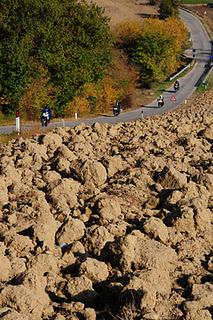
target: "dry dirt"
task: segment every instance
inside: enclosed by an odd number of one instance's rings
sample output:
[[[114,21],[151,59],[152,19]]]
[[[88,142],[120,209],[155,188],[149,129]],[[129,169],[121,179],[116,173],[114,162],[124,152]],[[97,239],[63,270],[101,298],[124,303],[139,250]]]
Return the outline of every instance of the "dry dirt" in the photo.
[[[135,319],[164,320],[212,320],[213,289],[212,280],[213,264],[212,245],[213,241],[212,224],[213,194],[213,90],[198,98],[190,108],[132,122],[113,125],[96,124],[91,127],[82,124],[74,128],[56,129],[52,132],[26,140],[20,138],[0,148],[0,319],[5,320],[105,320],[131,320]]]
[[[148,0],[114,0],[92,0],[94,1],[87,0],[88,2],[92,2],[103,8],[106,16],[110,17],[110,23],[111,27],[113,27],[121,22],[135,20],[141,21],[142,17],[145,15],[154,15],[158,12],[155,6],[150,6]]]
[[[19,138],[0,148],[0,320],[143,320],[212,320],[213,290],[212,280],[213,264],[212,246],[213,240],[212,226],[213,192],[213,90],[194,100],[192,106],[166,114],[132,122],[113,125],[96,124],[91,127],[82,124],[74,128],[56,129],[52,132],[29,139]],[[107,1],[108,8],[114,2]],[[130,2],[125,1],[127,9]]]

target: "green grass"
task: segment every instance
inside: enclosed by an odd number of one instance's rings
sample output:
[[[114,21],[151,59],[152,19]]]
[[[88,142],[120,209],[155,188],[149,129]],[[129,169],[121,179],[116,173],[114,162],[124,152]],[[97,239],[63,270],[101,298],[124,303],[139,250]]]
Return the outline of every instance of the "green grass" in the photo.
[[[182,0],[181,3],[184,4],[206,4],[212,1],[210,0]]]
[[[7,125],[15,125],[16,121],[15,115],[11,116],[12,115],[4,115],[1,111],[0,113],[0,126]]]
[[[207,79],[208,87],[208,88],[212,89],[210,88],[213,88],[213,69],[212,69]]]
[[[196,92],[201,94],[206,91],[208,90],[208,85],[206,85],[202,83],[203,84],[201,84],[196,88]]]

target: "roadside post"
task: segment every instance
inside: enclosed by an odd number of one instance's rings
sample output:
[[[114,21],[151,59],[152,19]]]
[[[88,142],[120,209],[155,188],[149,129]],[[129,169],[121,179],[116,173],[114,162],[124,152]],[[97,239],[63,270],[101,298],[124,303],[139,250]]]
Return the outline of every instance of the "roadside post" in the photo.
[[[66,127],[65,126],[65,121],[63,117],[62,119],[62,128]]]
[[[20,121],[19,110],[17,110],[16,113],[16,132],[18,132],[19,134],[20,130]]]
[[[141,114],[141,119],[145,118],[144,117],[144,113],[142,109]]]

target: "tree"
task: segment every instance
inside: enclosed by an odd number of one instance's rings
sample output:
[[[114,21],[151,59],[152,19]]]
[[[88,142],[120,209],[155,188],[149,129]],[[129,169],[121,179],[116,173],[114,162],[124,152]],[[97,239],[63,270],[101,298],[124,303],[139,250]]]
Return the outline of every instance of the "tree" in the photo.
[[[163,20],[155,19],[151,18],[147,19],[144,21],[141,33],[143,35],[155,32],[155,33],[162,34],[166,34],[171,37],[175,40],[175,44],[173,50],[173,57],[178,61],[177,57],[182,53],[183,49],[184,49],[188,39],[188,30],[180,19],[175,17],[170,17],[170,18]],[[173,65],[175,69],[180,66],[173,64]],[[171,70],[172,73],[175,70]]]
[[[166,34],[161,34],[154,32],[150,32],[129,43],[127,49],[130,57],[132,61],[140,66],[141,72],[141,82],[144,87],[150,86],[151,81],[158,80],[164,77],[168,70],[168,68],[171,58],[173,55],[173,49],[175,41],[170,35]]]
[[[47,99],[52,100],[56,114],[62,113],[65,105],[72,100],[81,89],[84,84],[88,82],[93,83],[104,77],[105,66],[109,63],[111,54],[112,40],[108,24],[108,19],[104,16],[101,8],[93,4],[88,5],[85,1],[70,0],[1,0],[0,5],[0,93],[6,103],[6,111],[12,111],[19,105],[21,97],[33,86],[35,89],[35,82],[43,78],[47,79],[46,84],[52,87],[52,94]]]
[[[181,63],[180,57],[186,43],[188,33],[186,28],[180,19],[174,17],[163,20],[155,19],[152,18],[145,19],[139,30],[132,32],[131,28],[125,28],[125,26],[121,29],[126,31],[118,33],[120,37],[119,42],[127,52],[130,59],[132,61],[138,65],[140,69],[140,78],[142,86],[146,87],[150,87],[152,82],[156,80],[161,80],[166,78],[172,73],[180,67]]]
[[[173,14],[174,13],[173,4],[172,0],[161,0],[160,5],[159,11],[160,13],[160,19],[165,19],[171,17]]]
[[[160,3],[159,11],[160,13],[160,19],[165,19],[174,16],[178,16],[178,10],[181,2],[179,1],[181,0],[161,0]]]

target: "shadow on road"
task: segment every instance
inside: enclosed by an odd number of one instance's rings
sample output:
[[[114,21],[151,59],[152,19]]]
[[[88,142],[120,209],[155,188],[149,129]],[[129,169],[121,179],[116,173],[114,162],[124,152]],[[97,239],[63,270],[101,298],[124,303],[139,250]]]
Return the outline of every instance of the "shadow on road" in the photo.
[[[97,116],[106,117],[110,117],[108,118],[113,117],[115,116],[113,115],[108,115],[99,113],[98,115],[97,113]]]
[[[194,48],[196,51],[197,52],[205,54],[205,53],[210,54],[211,54],[211,50],[205,50],[201,48]]]
[[[158,105],[146,105],[148,106],[144,105],[141,105],[141,107],[146,108],[159,108]]]

